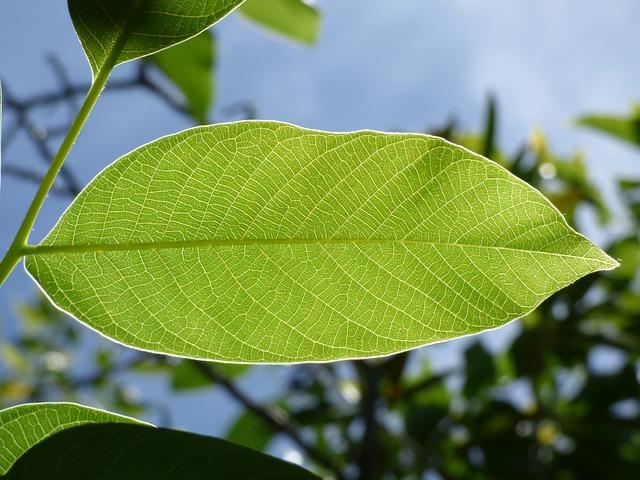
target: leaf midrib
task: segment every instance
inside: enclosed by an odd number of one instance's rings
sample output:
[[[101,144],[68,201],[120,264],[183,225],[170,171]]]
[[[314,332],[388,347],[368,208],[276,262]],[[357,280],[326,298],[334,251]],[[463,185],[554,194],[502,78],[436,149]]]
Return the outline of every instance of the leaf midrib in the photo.
[[[298,245],[338,245],[342,244],[367,245],[377,244],[382,245],[419,245],[470,248],[528,253],[594,261],[604,265],[615,265],[615,263],[604,259],[560,253],[509,247],[471,244],[440,242],[426,240],[404,239],[382,239],[362,238],[340,239],[342,238],[314,239],[300,238],[302,239],[223,239],[213,240],[209,239],[181,241],[171,241],[128,243],[61,245],[50,245],[28,246],[23,249],[23,255],[30,256],[59,254],[96,253],[123,251],[137,251],[194,248],[207,248],[243,246]]]

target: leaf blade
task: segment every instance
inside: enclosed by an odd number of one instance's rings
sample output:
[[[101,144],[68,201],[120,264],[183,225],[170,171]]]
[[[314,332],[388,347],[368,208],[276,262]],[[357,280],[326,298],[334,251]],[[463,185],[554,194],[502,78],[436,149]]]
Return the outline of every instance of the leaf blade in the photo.
[[[100,410],[71,403],[39,403],[22,405],[0,411],[0,475],[6,474],[15,462],[19,458],[32,447],[58,432],[70,427],[85,424],[100,422],[117,423],[115,422],[142,423],[130,418]]]
[[[1,412],[0,445],[25,432],[36,431],[42,434],[24,443],[20,449],[2,448],[2,478],[56,479],[93,478],[113,479],[138,478],[213,478],[226,479],[289,478],[303,480],[318,479],[313,474],[295,465],[220,439],[155,427],[132,419],[74,404],[49,403],[21,405]],[[7,462],[7,453],[13,453],[13,461]]]
[[[344,134],[320,132],[274,122],[239,122],[193,129],[157,141],[122,158],[106,170],[80,195],[45,241],[26,258],[27,270],[60,307],[109,337],[136,348],[188,357],[223,361],[267,363],[321,361],[384,355],[497,327],[532,310],[550,294],[592,271],[613,268],[617,263],[568,226],[560,213],[539,193],[492,162],[436,137],[364,131]]]
[[[89,61],[94,77],[106,66],[110,69],[111,57],[114,66],[126,62],[150,55],[185,41],[199,34],[220,20],[241,4],[243,0],[211,0],[176,2],[168,0],[109,0],[105,2],[80,0],[68,0],[68,8],[78,36]]]

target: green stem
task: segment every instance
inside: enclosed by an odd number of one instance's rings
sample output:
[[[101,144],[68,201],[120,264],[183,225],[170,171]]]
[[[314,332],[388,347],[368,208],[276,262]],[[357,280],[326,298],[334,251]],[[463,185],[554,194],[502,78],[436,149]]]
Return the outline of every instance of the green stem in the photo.
[[[20,227],[4,258],[0,264],[0,285],[2,285],[24,254],[23,250],[27,245],[28,238],[39,212],[63,165],[87,119],[105,86],[117,59],[117,54],[113,54],[107,60],[96,77],[64,140],[49,167],[36,193]]]

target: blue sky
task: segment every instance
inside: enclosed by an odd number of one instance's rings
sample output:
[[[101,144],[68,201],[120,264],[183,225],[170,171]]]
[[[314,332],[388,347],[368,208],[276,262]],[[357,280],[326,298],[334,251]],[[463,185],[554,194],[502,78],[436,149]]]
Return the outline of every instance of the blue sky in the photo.
[[[318,0],[325,17],[318,45],[304,49],[258,30],[233,14],[214,28],[219,38],[218,89],[214,118],[219,117],[226,106],[249,99],[257,106],[260,117],[286,121],[309,127],[340,131],[368,128],[387,130],[422,130],[456,116],[468,128],[478,128],[487,92],[496,93],[501,111],[500,138],[510,148],[529,135],[533,126],[545,130],[555,148],[565,153],[577,148],[586,152],[593,177],[610,191],[613,176],[640,177],[640,157],[628,148],[572,126],[571,119],[585,111],[626,112],[632,101],[640,99],[640,54],[637,27],[640,16],[640,3],[636,0],[535,0]],[[0,76],[19,98],[55,88],[55,80],[44,58],[49,51],[61,58],[75,81],[89,81],[90,73],[62,1],[31,0],[20,2],[5,1],[0,8]],[[84,183],[119,156],[141,144],[190,125],[157,101],[140,92],[106,95],[95,110],[68,162]],[[219,392],[174,399],[173,409],[180,427],[205,433],[220,433],[236,410]],[[33,187],[5,177],[0,194],[0,252],[7,247],[31,198]],[[0,291],[0,312],[4,333],[14,332],[15,322],[10,306],[20,299],[28,299],[35,291],[20,268]],[[67,203],[53,198],[48,201],[31,239],[38,240],[48,231]],[[2,162],[42,167],[28,141],[18,141],[7,153]],[[248,386],[258,383],[258,394],[266,397],[283,376],[280,371],[261,369],[245,381]],[[454,361],[458,343],[432,347],[442,362]],[[217,417],[203,421],[191,412],[216,405]],[[587,221],[584,228],[598,240],[607,237]],[[132,66],[125,65],[116,71],[114,77],[127,76]],[[143,389],[164,391],[164,385],[141,385]],[[615,220],[610,229],[619,229],[623,220]]]

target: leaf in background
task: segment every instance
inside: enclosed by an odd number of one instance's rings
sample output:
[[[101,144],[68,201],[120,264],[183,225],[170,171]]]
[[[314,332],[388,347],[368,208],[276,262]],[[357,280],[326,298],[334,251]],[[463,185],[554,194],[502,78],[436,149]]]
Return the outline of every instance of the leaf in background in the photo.
[[[173,47],[160,51],[149,58],[162,71],[164,75],[178,87],[187,101],[188,107],[195,120],[199,123],[206,123],[209,109],[213,99],[214,91],[214,81],[213,72],[215,61],[215,43],[214,38],[210,31],[206,31],[201,34],[187,41]]]
[[[316,42],[320,24],[321,16],[317,9],[302,0],[248,0],[237,10],[247,18],[272,31],[291,39],[307,44],[312,44]]]
[[[475,397],[485,386],[493,384],[496,376],[496,369],[493,357],[481,342],[475,342],[466,349],[464,353],[466,368],[466,380],[464,386],[464,392],[467,397]]]
[[[74,413],[60,421],[60,415],[66,415],[68,404],[48,404],[46,415],[35,416],[9,417],[9,435],[0,435],[0,441],[18,439],[21,449],[1,450],[0,458],[13,458],[11,469],[4,479],[55,480],[93,479],[116,480],[150,478],[177,479],[213,478],[220,480],[256,479],[318,479],[314,475],[293,464],[273,458],[250,449],[219,439],[144,425],[130,419],[76,405]],[[16,407],[26,412],[37,408],[38,404]],[[32,439],[24,440],[25,434],[29,435],[38,432]],[[70,423],[74,416],[80,420]],[[133,422],[129,423],[109,423],[105,422]]]
[[[207,376],[189,360],[184,360],[171,369],[171,384],[173,390],[177,391],[192,390],[210,386],[215,383],[211,378]],[[210,366],[221,373],[227,378],[232,379],[239,377],[248,371],[250,365],[217,363]]]
[[[141,423],[136,420],[119,415],[71,403],[37,403],[33,404],[26,404],[0,411],[0,475],[6,474],[17,459],[32,447],[58,432],[73,427],[90,423],[110,423],[127,422]]]
[[[230,441],[262,452],[267,447],[274,435],[274,431],[266,426],[265,423],[248,410],[239,415],[235,422],[227,433],[226,438]]]
[[[161,0],[68,0],[68,5],[72,20],[95,77],[110,60],[115,60],[115,65],[146,56],[185,41],[205,30],[225,16],[240,4],[243,0],[187,0],[183,1]]]
[[[340,134],[309,130],[286,124],[253,121],[196,128],[158,140],[127,155],[108,167],[82,192],[41,245],[25,251],[27,270],[58,306],[110,338],[136,348],[186,357],[237,362],[272,363],[333,360],[379,356],[498,327],[531,311],[548,296],[590,272],[616,267],[616,262],[569,226],[561,214],[538,192],[491,161],[441,139],[417,134],[387,134],[369,131]]]
[[[627,117],[608,115],[591,115],[582,117],[577,120],[577,124],[583,126],[596,130],[632,144],[640,148],[640,105],[635,105],[632,110],[631,114]]]

